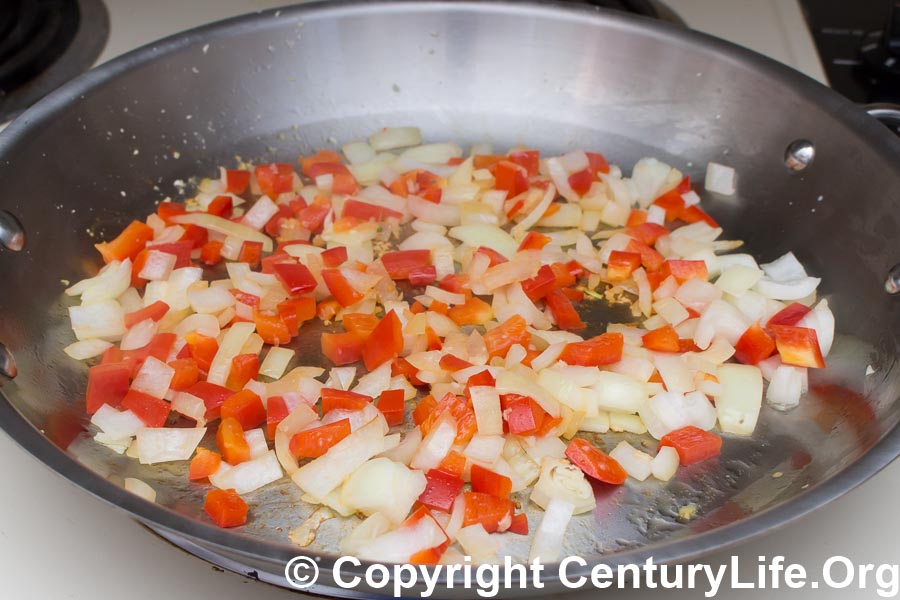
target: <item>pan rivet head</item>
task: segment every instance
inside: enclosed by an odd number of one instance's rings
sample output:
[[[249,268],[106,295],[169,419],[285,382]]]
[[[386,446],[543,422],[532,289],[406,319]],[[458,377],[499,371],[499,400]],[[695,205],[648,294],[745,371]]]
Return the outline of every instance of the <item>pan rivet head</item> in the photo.
[[[18,219],[11,213],[5,210],[0,209],[0,243],[9,250],[20,251],[25,247],[25,234],[24,229]]]
[[[10,380],[16,377],[17,373],[17,369],[15,361],[10,353],[3,344],[0,344],[0,384],[7,380]]]
[[[785,152],[784,162],[788,169],[795,172],[799,172],[804,170],[812,163],[815,156],[815,146],[811,141],[803,139],[799,139],[790,143]]]
[[[889,272],[884,285],[886,292],[892,295],[900,294],[900,264],[896,264]]]

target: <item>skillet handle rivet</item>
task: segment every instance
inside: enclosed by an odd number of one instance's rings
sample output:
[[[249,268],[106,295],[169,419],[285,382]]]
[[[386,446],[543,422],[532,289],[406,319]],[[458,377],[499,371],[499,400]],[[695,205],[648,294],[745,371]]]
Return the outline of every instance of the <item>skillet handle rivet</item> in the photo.
[[[900,293],[900,262],[889,271],[889,272],[884,285],[885,290],[888,294],[895,295]]]
[[[15,378],[17,374],[17,369],[15,361],[12,355],[3,344],[0,344],[0,384],[8,380]]]
[[[0,243],[9,250],[20,252],[25,246],[25,234],[24,229],[20,222],[13,214],[6,210],[0,209]]]
[[[785,150],[784,162],[787,168],[794,172],[799,172],[804,170],[813,162],[815,155],[815,146],[811,141],[804,139],[797,139],[790,143]]]

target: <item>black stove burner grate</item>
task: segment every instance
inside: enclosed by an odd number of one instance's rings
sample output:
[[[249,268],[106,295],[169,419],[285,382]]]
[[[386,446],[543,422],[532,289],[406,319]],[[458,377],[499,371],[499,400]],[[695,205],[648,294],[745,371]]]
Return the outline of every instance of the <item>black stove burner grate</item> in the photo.
[[[71,44],[79,27],[80,11],[76,0],[6,0],[0,23],[0,93],[6,94],[33,79],[59,58]]]

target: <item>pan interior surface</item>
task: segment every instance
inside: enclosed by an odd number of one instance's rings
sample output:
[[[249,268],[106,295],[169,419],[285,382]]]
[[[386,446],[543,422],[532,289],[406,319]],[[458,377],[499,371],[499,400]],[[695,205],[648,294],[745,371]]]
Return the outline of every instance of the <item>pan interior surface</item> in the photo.
[[[738,194],[732,198],[704,197],[704,205],[725,228],[725,238],[746,240],[746,250],[764,263],[791,249],[818,278],[836,316],[838,336],[826,371],[811,376],[811,392],[797,409],[784,414],[765,407],[753,437],[727,436],[720,461],[686,467],[668,484],[633,482],[615,489],[597,487],[597,510],[574,520],[562,552],[612,562],[630,560],[642,552],[666,559],[685,558],[762,531],[817,506],[866,478],[897,454],[898,376],[895,368],[900,311],[883,289],[884,277],[900,256],[895,238],[900,210],[900,173],[888,133],[829,90],[743,50],[667,26],[605,13],[521,4],[460,3],[315,5],[269,12],[204,28],[132,53],[56,92],[14,123],[0,138],[0,207],[17,216],[26,234],[26,250],[0,253],[0,340],[14,356],[19,375],[3,387],[3,426],[39,458],[90,491],[160,528],[275,563],[294,554],[286,536],[314,510],[299,501],[300,492],[288,479],[247,496],[254,517],[241,531],[217,531],[202,515],[203,486],[188,484],[183,465],[144,466],[93,443],[82,404],[87,368],[61,352],[73,339],[66,314],[65,283],[95,274],[101,264],[92,244],[117,233],[130,219],[144,217],[158,200],[188,198],[199,177],[218,177],[217,165],[234,166],[237,160],[293,162],[300,154],[362,138],[383,126],[418,125],[428,141],[487,142],[500,151],[521,143],[549,153],[578,148],[600,151],[627,173],[641,156],[656,156],[701,182],[707,161],[726,163],[738,169]],[[358,519],[325,521],[311,550],[333,557],[339,540]],[[799,174],[784,167],[785,148],[803,138],[816,144],[816,160]],[[158,491],[158,507],[122,492],[124,477],[141,477]],[[317,332],[309,330],[296,349],[312,364],[320,364]],[[506,539],[504,550],[527,560],[528,538]],[[632,436],[610,434],[602,438],[607,450]],[[686,505],[697,511],[690,521],[678,516]]]

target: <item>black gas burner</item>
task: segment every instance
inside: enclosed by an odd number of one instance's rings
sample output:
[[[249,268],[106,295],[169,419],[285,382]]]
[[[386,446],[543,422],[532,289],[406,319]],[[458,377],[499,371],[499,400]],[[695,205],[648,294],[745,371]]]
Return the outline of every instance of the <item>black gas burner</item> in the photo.
[[[900,102],[900,3],[893,0],[862,0],[827,2],[823,0],[801,0],[802,5],[826,74],[832,88],[854,101],[862,103]]]
[[[580,2],[600,7],[657,19],[681,25],[685,25],[684,21],[671,9],[662,2],[658,0],[580,0]]]
[[[103,49],[109,34],[109,19],[102,0],[0,0],[3,6],[0,10],[0,122],[8,120],[60,85],[90,68]]]

